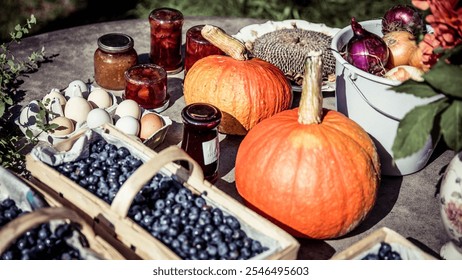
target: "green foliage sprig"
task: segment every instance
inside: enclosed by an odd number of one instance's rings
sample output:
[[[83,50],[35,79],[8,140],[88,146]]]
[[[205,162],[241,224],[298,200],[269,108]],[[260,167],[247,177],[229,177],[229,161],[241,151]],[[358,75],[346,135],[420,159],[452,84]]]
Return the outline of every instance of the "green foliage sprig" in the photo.
[[[27,73],[34,71],[39,68],[39,63],[45,60],[45,50],[43,46],[39,51],[34,51],[25,59],[19,59],[12,53],[11,48],[12,44],[19,44],[21,40],[30,30],[37,21],[33,14],[24,25],[16,25],[14,29],[10,34],[11,39],[8,43],[3,43],[0,47],[1,51],[0,56],[0,148],[0,164],[6,168],[10,168],[19,173],[23,172],[22,171],[24,157],[23,150],[27,147],[37,142],[37,137],[33,135],[31,131],[26,132],[27,137],[23,137],[14,122],[13,116],[9,109],[14,106],[20,101],[18,95],[18,86],[20,77]],[[45,131],[51,129],[47,124],[38,122],[39,128]],[[41,108],[39,114],[44,116],[46,113],[44,106],[40,103]]]
[[[392,88],[397,92],[409,93],[422,98],[436,97],[436,100],[425,105],[419,106],[408,112],[400,122],[392,149],[395,158],[402,158],[413,154],[421,149],[425,144],[429,136],[433,137],[435,142],[442,138],[448,147],[456,152],[462,151],[462,44],[452,49],[447,50],[434,66],[426,73],[422,76],[424,80],[420,82],[412,80],[408,80]]]

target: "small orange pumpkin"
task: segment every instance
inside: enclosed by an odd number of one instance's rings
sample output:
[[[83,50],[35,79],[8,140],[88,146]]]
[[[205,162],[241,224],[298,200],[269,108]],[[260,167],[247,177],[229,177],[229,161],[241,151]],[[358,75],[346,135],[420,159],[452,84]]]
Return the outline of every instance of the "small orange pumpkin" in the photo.
[[[248,205],[295,236],[322,239],[339,237],[349,232],[362,222],[375,204],[377,191],[380,179],[380,166],[378,154],[371,138],[359,125],[339,112],[322,108],[321,81],[321,57],[318,53],[308,59],[305,70],[300,107],[282,112],[259,123],[245,136],[238,150],[235,167],[235,178],[237,190]]]
[[[209,103],[219,108],[222,112],[223,116],[219,127],[219,131],[226,134],[244,135],[259,122],[277,113],[290,108],[292,100],[292,90],[290,84],[280,69],[269,63],[257,58],[247,59],[244,45],[235,39],[224,33],[214,26],[206,25],[202,31],[203,36],[223,50],[229,56],[217,55],[208,56],[197,61],[187,73],[185,78],[183,91],[186,104],[201,102]]]

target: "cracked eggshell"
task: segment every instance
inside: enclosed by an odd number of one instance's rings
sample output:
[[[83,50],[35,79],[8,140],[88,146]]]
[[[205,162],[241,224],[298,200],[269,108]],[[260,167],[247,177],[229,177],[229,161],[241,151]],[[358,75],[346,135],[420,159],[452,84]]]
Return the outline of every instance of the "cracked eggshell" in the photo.
[[[37,123],[39,116],[40,106],[38,101],[37,100],[33,100],[22,109],[19,118],[19,123],[22,127],[27,128],[31,130],[34,136],[36,136],[42,131],[37,127]],[[44,118],[40,121],[45,122]]]
[[[60,105],[64,107],[67,101],[65,97],[60,91],[59,89],[53,88],[51,91],[42,98],[42,103],[46,104],[48,104],[44,106],[48,109],[49,109],[51,102],[55,99],[57,99]]]
[[[87,116],[89,112],[94,108],[92,106],[85,98],[77,96],[74,96],[68,100],[65,106],[64,115],[66,117],[72,120],[76,123],[79,123],[84,122],[87,120]]]
[[[88,90],[88,85],[82,81],[80,80],[75,80],[71,82],[70,82],[68,86],[64,91],[65,98],[69,100],[72,97],[77,96],[85,98],[87,98],[89,93]]]

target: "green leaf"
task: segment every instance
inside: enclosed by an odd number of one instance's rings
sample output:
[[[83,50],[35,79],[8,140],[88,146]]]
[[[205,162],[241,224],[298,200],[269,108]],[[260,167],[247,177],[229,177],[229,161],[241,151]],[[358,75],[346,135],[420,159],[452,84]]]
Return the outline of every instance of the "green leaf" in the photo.
[[[395,159],[403,158],[411,155],[420,150],[426,143],[430,134],[434,127],[434,121],[438,113],[448,107],[447,98],[441,99],[425,105],[417,106],[406,114],[399,124],[392,148],[393,155]]]
[[[418,82],[414,80],[410,79],[409,79],[399,85],[391,87],[390,89],[400,93],[407,93],[415,95],[415,96],[425,98],[434,96],[440,93],[438,92],[428,84],[424,82]]]
[[[34,137],[33,133],[30,129],[26,129],[26,136],[31,139]]]
[[[0,101],[0,117],[2,117],[5,111],[5,103],[2,101]]]
[[[430,71],[423,75],[423,78],[432,86],[441,92],[441,93],[455,97],[462,98],[462,67],[459,65],[455,65],[449,64],[442,62],[434,65]]]
[[[454,100],[452,104],[442,113],[441,118],[440,125],[443,138],[448,147],[452,149],[457,152],[462,150],[462,101]]]

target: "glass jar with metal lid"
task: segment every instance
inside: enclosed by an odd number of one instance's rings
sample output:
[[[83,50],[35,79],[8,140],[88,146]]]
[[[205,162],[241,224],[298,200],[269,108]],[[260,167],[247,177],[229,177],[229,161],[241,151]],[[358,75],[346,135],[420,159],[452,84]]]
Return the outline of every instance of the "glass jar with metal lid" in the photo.
[[[106,89],[115,90],[123,90],[125,87],[125,81],[124,72],[129,68],[137,64],[138,56],[134,48],[134,40],[128,35],[120,33],[109,33],[98,38],[97,43],[98,47],[94,54],[94,68],[95,80],[98,85]]]

